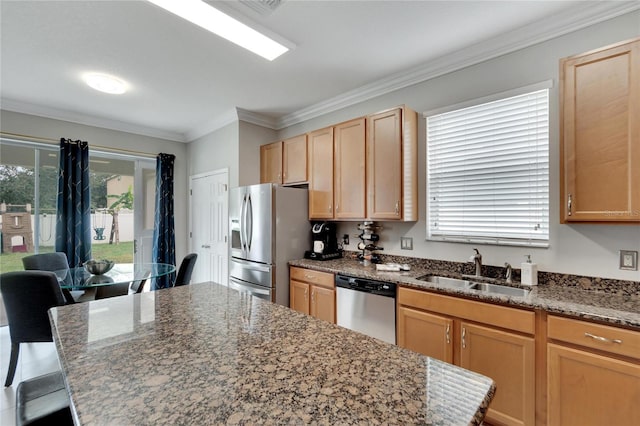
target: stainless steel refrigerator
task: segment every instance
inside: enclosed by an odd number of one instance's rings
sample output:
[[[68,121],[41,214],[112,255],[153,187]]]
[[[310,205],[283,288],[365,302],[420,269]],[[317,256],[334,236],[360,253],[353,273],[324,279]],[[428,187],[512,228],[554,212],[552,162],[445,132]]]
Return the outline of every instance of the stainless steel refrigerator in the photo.
[[[310,248],[310,223],[308,219],[308,189],[285,187],[269,183],[230,189],[229,198],[229,228],[231,232],[229,264],[229,287],[237,289],[285,306],[289,306],[289,289],[288,260],[303,258],[304,252]]]

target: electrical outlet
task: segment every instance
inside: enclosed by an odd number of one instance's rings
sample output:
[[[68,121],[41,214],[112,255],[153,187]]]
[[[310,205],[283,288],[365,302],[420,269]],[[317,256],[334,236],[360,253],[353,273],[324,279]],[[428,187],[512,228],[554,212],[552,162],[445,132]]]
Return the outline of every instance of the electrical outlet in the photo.
[[[624,270],[638,270],[638,251],[624,250],[619,250],[619,269]]]
[[[401,249],[404,250],[413,250],[413,241],[412,237],[401,237]]]

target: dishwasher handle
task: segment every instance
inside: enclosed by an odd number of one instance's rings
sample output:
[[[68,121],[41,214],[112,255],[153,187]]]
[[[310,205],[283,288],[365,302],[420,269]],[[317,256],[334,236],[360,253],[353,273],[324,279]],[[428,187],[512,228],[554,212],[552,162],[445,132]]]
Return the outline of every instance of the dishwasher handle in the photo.
[[[335,278],[335,286],[355,291],[359,291],[394,298],[396,297],[396,284],[392,283],[353,277],[338,274]]]

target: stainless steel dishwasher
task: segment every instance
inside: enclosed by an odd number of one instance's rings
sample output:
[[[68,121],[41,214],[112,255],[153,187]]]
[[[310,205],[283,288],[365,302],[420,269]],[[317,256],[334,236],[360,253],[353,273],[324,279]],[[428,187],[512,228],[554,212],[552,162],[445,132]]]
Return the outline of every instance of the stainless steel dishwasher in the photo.
[[[337,293],[336,297],[337,325],[380,339],[389,343],[396,344],[396,316],[395,312],[396,284],[342,275],[338,274],[335,279]]]

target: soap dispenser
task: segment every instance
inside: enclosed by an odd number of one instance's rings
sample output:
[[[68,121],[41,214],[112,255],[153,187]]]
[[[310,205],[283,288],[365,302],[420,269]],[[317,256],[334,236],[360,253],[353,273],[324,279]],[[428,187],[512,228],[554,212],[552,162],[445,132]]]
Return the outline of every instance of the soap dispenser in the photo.
[[[527,261],[521,264],[521,283],[525,285],[538,285],[537,272],[537,264],[531,262],[531,255],[526,255]]]

